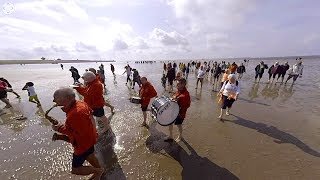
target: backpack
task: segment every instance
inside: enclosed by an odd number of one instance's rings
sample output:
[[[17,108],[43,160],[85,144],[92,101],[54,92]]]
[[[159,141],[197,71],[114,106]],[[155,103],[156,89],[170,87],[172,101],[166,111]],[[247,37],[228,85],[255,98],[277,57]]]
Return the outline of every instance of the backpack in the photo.
[[[238,86],[239,82],[237,80],[236,82],[236,86]],[[226,83],[224,84],[226,84],[230,81],[228,80],[224,82]]]

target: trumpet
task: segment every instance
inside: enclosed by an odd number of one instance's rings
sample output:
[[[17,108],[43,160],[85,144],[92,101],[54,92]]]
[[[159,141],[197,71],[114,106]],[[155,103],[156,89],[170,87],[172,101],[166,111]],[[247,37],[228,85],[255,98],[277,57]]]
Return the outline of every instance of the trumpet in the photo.
[[[53,125],[57,125],[58,123],[58,121],[52,117],[48,115],[50,111],[54,108],[58,106],[57,104],[54,104],[52,107],[45,112],[45,118],[49,120]]]

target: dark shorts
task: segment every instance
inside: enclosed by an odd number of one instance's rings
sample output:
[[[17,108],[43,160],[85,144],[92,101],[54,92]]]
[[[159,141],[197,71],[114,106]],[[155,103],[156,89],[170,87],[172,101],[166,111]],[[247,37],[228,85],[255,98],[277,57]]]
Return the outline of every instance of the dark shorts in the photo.
[[[93,116],[97,117],[101,117],[105,115],[103,107],[99,107],[101,108],[97,108],[93,109]]]
[[[171,85],[172,87],[173,83],[173,80],[169,79],[171,80],[168,80],[170,86]]]
[[[0,99],[7,98],[7,91],[3,90],[1,91],[0,92]]]
[[[147,111],[147,107],[148,109],[147,105],[146,107],[142,107],[141,105],[141,108],[143,112]]]
[[[94,146],[93,146],[86,151],[80,155],[77,155],[73,154],[72,167],[75,168],[80,167],[82,166],[84,162],[90,154],[94,153]]]
[[[179,116],[175,119],[174,124],[177,125],[181,125],[183,123],[184,119],[179,117]]]
[[[228,99],[228,97],[223,95],[222,98],[223,98],[222,107],[220,108],[224,109],[228,108],[226,107],[231,108],[233,103],[234,103],[235,100],[233,99]]]

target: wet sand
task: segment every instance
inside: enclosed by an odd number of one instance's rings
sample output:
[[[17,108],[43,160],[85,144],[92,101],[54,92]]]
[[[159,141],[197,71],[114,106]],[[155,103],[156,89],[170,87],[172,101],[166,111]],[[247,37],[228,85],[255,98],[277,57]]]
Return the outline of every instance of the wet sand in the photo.
[[[258,84],[253,83],[253,69],[256,63],[250,60],[248,71],[240,82],[242,92],[239,100],[235,103],[230,115],[220,122],[217,118],[219,110],[216,93],[211,91],[212,87],[209,79],[205,81],[202,89],[195,90],[195,74],[189,74],[188,88],[192,102],[183,126],[184,130],[184,140],[180,142],[164,143],[163,139],[168,133],[168,129],[159,125],[149,116],[148,122],[149,128],[138,127],[142,120],[142,114],[139,106],[131,103],[127,100],[131,94],[138,93],[138,85],[134,91],[125,85],[126,76],[122,75],[125,64],[115,64],[116,72],[116,78],[111,74],[109,64],[105,63],[107,90],[105,97],[116,107],[116,112],[112,117],[109,109],[105,107],[105,112],[111,119],[112,133],[100,137],[96,149],[99,160],[108,171],[104,178],[111,179],[291,179],[320,179],[320,147],[319,142],[320,136],[319,107],[320,75],[318,71],[320,67],[318,60],[305,61],[305,71],[303,79],[298,79],[296,86],[272,85],[266,84],[267,78],[267,72],[263,77],[262,82]],[[43,118],[43,112],[52,106],[52,94],[57,87],[66,86],[72,83],[71,73],[67,70],[62,71],[58,65],[27,65],[22,67],[15,65],[5,65],[1,74],[9,80],[17,92],[22,95],[22,100],[14,99],[15,95],[8,93],[14,108],[10,110],[4,110],[8,113],[0,118],[0,179],[77,179],[81,177],[70,174],[72,151],[71,146],[63,142],[51,142],[52,132],[50,123]],[[137,64],[131,63],[132,67],[138,69],[142,76],[147,75],[148,79],[155,87],[159,95],[163,93],[161,85],[162,64]],[[28,102],[27,93],[20,90],[26,81],[33,81],[40,100],[42,104],[42,109]],[[96,67],[100,64],[92,63],[90,64],[69,64],[77,67],[80,73],[89,67]],[[63,121],[65,115],[59,108],[55,108],[50,114]],[[14,115],[23,114],[29,118],[24,121],[20,121],[9,119]],[[177,128],[174,126],[174,135],[177,136]]]

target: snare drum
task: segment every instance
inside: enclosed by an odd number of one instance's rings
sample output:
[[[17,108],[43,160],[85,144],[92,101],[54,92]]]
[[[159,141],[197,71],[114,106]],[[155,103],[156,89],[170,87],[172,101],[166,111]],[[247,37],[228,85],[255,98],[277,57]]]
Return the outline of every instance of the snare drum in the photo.
[[[131,103],[137,104],[141,104],[141,98],[139,97],[132,97],[130,100]]]
[[[171,125],[175,120],[177,117],[179,113],[179,107],[178,103],[171,100],[167,97],[163,96],[159,98],[156,98],[153,102],[151,107],[152,115],[160,125],[165,126]]]

